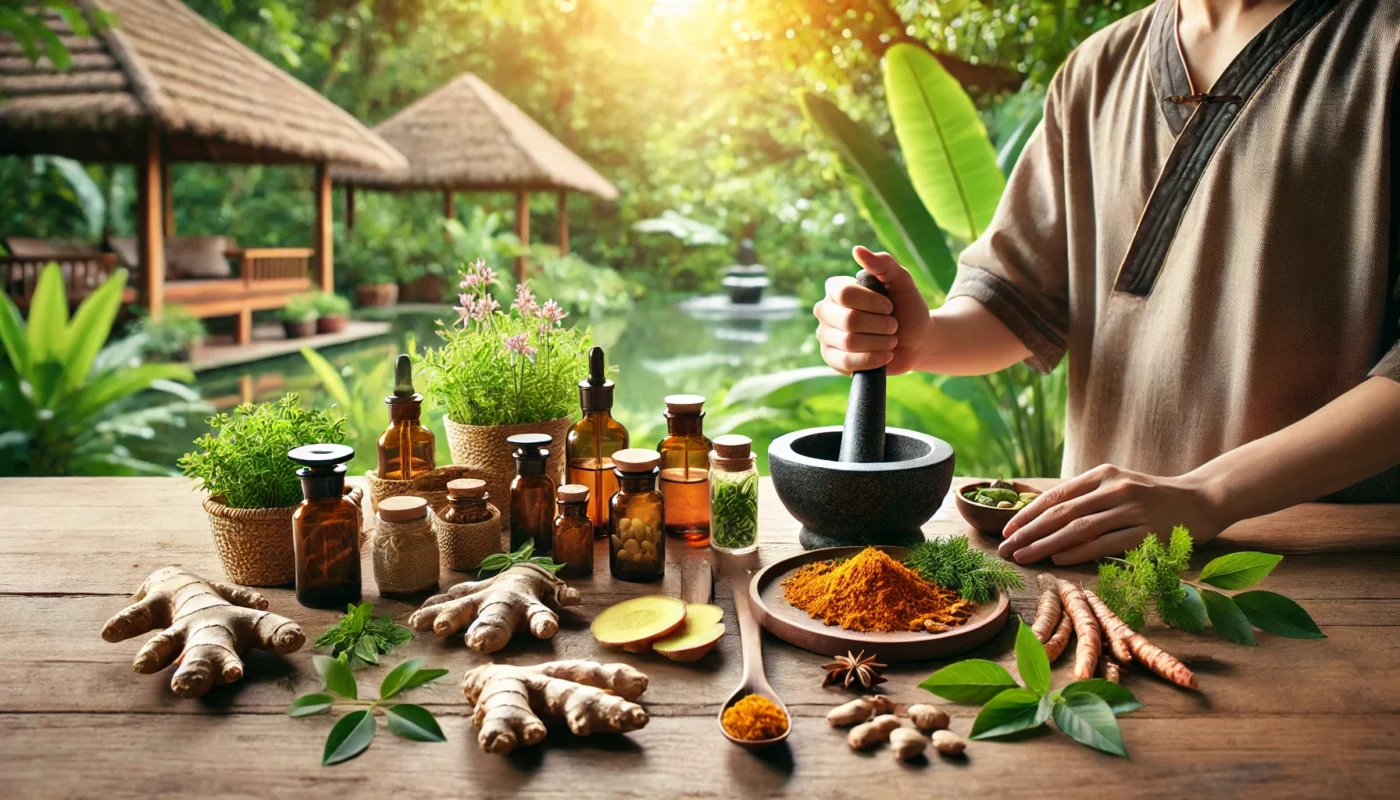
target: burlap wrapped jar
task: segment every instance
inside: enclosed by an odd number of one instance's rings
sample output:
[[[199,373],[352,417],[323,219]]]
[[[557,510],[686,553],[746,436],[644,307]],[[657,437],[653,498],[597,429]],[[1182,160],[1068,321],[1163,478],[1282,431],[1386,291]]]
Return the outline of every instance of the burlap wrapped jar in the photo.
[[[527,433],[548,434],[552,439],[546,471],[558,482],[562,482],[565,459],[565,441],[572,419],[567,417],[545,422],[495,426],[479,426],[458,424],[449,417],[443,417],[453,463],[480,469],[481,475],[474,476],[486,481],[488,492],[500,512],[500,528],[507,531],[510,525],[509,486],[515,476],[516,468],[512,453],[513,449],[505,440],[511,436]]]
[[[430,514],[430,521],[437,539],[442,565],[456,571],[469,572],[476,570],[487,555],[504,552],[500,522],[500,510],[493,504],[487,503],[492,515],[489,519],[477,523],[457,524],[447,522],[437,513]]]
[[[456,464],[439,467],[409,481],[379,478],[376,470],[368,470],[365,475],[370,488],[371,514],[377,513],[379,504],[383,499],[393,496],[412,495],[423,497],[434,511],[441,512],[448,503],[446,484],[453,480],[464,478],[485,479],[484,470]]]
[[[385,499],[376,516],[376,527],[371,543],[373,568],[376,583],[381,594],[406,593],[437,591],[440,571],[437,539],[429,522],[431,513],[424,498],[408,495]]]
[[[223,495],[210,495],[204,500],[203,506],[209,517],[211,529],[224,572],[231,582],[242,585],[263,587],[287,585],[295,581],[295,561],[292,526],[292,516],[297,506],[268,509],[238,509],[229,507]],[[359,486],[345,486],[344,496],[360,506],[364,492]],[[362,523],[361,530],[361,544],[363,548],[365,537]]]

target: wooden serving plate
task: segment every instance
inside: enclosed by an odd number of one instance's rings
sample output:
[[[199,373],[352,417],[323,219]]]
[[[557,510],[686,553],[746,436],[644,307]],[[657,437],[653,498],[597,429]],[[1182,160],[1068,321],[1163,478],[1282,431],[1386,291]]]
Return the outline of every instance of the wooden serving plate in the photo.
[[[770,564],[755,574],[749,585],[749,598],[762,626],[779,638],[797,647],[828,656],[864,649],[868,654],[878,653],[881,661],[888,663],[927,660],[955,655],[982,645],[994,638],[1005,627],[1009,610],[1009,597],[1001,592],[993,603],[982,605],[964,625],[941,633],[900,632],[886,633],[849,631],[813,618],[806,612],[789,605],[783,597],[782,582],[799,568],[813,562],[853,556],[864,547],[837,547],[809,551]],[[901,561],[908,555],[907,548],[880,546],[880,550]]]

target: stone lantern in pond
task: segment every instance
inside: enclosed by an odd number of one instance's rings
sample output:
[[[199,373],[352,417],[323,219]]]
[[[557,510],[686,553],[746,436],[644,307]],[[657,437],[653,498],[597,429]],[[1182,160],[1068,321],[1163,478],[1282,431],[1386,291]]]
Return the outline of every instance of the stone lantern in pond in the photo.
[[[771,283],[766,274],[767,270],[758,260],[752,239],[743,238],[736,254],[736,263],[727,268],[721,284],[728,295],[731,303],[743,305],[756,305],[761,302],[763,293]]]

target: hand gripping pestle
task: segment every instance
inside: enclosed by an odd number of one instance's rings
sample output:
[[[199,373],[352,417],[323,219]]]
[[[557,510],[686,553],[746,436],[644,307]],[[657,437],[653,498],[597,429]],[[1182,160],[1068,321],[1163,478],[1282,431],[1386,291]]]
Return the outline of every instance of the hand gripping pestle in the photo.
[[[839,452],[838,461],[864,463],[884,461],[886,422],[886,367],[882,366],[873,369],[858,371],[853,374]],[[863,269],[856,276],[857,284],[888,297],[888,292],[882,280]]]

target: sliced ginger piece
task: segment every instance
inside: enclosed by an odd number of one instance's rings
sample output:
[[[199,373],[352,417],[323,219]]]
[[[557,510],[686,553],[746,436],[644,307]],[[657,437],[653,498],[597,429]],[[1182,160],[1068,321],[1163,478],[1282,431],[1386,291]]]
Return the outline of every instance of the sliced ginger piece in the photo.
[[[652,595],[625,600],[602,611],[591,625],[591,632],[600,643],[610,646],[636,647],[672,633],[684,625],[687,614],[687,606],[682,600],[662,595]]]
[[[717,606],[705,604],[688,604],[686,618],[682,627],[672,634],[651,642],[652,649],[659,654],[674,661],[687,662],[700,660],[714,648],[727,628],[720,622],[724,612]]]

